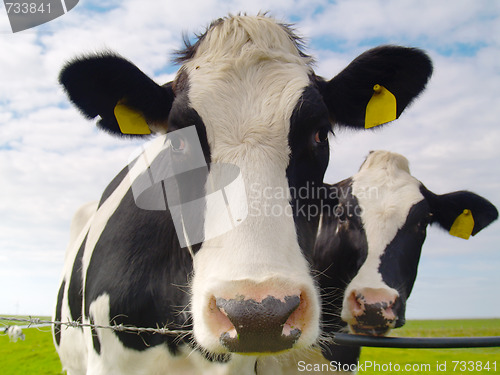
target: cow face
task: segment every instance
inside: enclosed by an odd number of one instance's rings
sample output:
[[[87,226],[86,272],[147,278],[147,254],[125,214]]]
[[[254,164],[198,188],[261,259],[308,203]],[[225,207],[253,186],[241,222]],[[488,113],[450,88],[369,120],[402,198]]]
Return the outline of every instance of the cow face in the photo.
[[[134,133],[126,129],[140,127],[139,133],[180,131],[193,126],[208,168],[206,177],[197,189],[210,190],[210,186],[224,186],[224,174],[219,166],[232,165],[243,184],[216,204],[207,198],[206,210],[198,216],[203,239],[200,243],[187,240],[186,246],[193,256],[193,273],[190,305],[196,342],[209,353],[246,352],[270,353],[313,344],[318,337],[320,310],[318,294],[303,252],[313,244],[319,216],[307,217],[296,208],[317,204],[313,198],[297,203],[289,191],[321,183],[328,161],[328,133],[334,124],[364,129],[366,106],[374,94],[373,85],[382,85],[395,96],[394,117],[378,123],[395,119],[424,87],[432,71],[429,59],[419,50],[390,46],[373,49],[360,56],[330,82],[315,76],[311,66],[311,59],[301,51],[298,39],[288,28],[267,17],[236,16],[215,21],[194,45],[189,45],[180,54],[181,67],[175,81],[159,87],[128,61],[111,54],[98,55],[79,59],[67,65],[59,77],[71,100],[90,118],[100,116],[99,126],[115,134]],[[174,160],[189,159],[194,146],[187,139],[169,138]],[[138,116],[141,120],[121,122],[116,110],[117,104]],[[229,215],[234,227],[228,231],[218,232],[223,218]],[[179,189],[180,194],[190,194],[189,182]],[[181,212],[184,225],[190,220]],[[178,236],[187,239],[178,229]]]
[[[319,237],[334,236],[336,242],[329,242],[330,249],[316,249],[324,261],[330,255],[338,273],[331,276],[345,284],[341,317],[355,333],[378,335],[386,334],[389,329],[402,326],[405,321],[405,306],[416,278],[421,249],[425,239],[427,225],[434,223],[449,231],[457,217],[466,210],[474,217],[473,236],[498,217],[497,209],[485,199],[475,194],[463,191],[442,195],[436,195],[424,187],[421,182],[410,175],[408,161],[401,155],[384,151],[375,151],[369,155],[355,176],[334,186],[339,196],[333,218],[327,218],[329,227],[323,226]],[[323,247],[328,244],[320,237],[317,246]]]

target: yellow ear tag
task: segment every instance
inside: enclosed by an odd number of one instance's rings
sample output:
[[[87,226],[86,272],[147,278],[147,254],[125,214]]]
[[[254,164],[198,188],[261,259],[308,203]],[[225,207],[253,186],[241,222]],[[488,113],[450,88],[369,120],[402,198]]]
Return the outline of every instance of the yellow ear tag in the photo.
[[[121,131],[124,134],[151,134],[151,131],[144,118],[140,112],[134,110],[119,102],[114,109],[114,113]]]
[[[365,124],[365,128],[371,128],[395,120],[397,116],[396,98],[391,92],[384,87],[378,84],[373,87],[374,92],[366,107]]]
[[[455,220],[449,231],[450,235],[451,235],[465,239],[469,239],[472,233],[474,226],[474,220],[471,211],[466,208]]]

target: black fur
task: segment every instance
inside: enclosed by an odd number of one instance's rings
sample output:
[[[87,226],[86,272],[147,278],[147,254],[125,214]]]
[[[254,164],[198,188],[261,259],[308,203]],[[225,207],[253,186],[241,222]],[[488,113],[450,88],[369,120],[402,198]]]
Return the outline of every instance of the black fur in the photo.
[[[379,84],[387,88],[396,97],[398,118],[406,107],[421,93],[432,73],[432,64],[428,56],[422,51],[418,49],[395,46],[380,46],[367,51],[355,59],[340,73],[328,82],[318,78],[318,83],[331,116],[334,122],[351,127],[364,128],[365,124],[365,109],[373,94],[374,85]]]
[[[367,255],[367,244],[362,222],[360,217],[356,215],[350,216],[358,206],[358,202],[351,192],[352,180],[349,178],[333,185],[329,185],[330,195],[323,208],[323,215],[320,235],[317,238],[313,256],[313,269],[317,271],[316,278],[321,289],[322,297],[322,330],[328,337],[345,329],[347,324],[341,320],[340,316],[345,288],[354,277],[366,259]],[[336,345],[322,344],[322,350],[323,356],[330,361],[337,361],[343,364],[357,364],[361,348]]]
[[[299,243],[302,249],[310,249],[314,246],[314,242],[320,215],[321,199],[320,189],[323,185],[323,179],[329,160],[329,145],[328,140],[318,143],[315,139],[316,133],[332,127],[328,119],[328,112],[316,87],[312,83],[304,92],[296,106],[291,119],[289,138],[289,145],[291,150],[290,161],[287,170],[287,179],[292,192],[291,202]],[[300,191],[307,191],[306,195],[299,196]],[[307,257],[311,252],[304,251]]]
[[[83,267],[82,262],[85,246],[87,240],[87,236],[86,236],[79,249],[74,262],[71,275],[70,280],[68,291],[68,301],[70,309],[71,317],[72,321],[81,321],[83,295],[82,292],[82,284],[83,280],[82,267]]]
[[[62,304],[64,296],[64,291],[66,283],[66,282],[67,281],[63,280],[60,287],[58,294],[57,299],[55,314],[55,321],[61,321]],[[60,346],[61,334],[61,326],[59,325],[54,325],[53,328],[53,332],[56,344]],[[7,330],[8,326],[6,329]]]
[[[147,123],[166,123],[173,100],[173,92],[170,84],[160,86],[154,82],[133,64],[125,59],[115,54],[108,52],[74,60],[66,65],[61,72],[59,80],[64,87],[70,99],[81,111],[87,118],[92,119],[97,116],[101,118],[98,123],[99,127],[114,134],[121,134],[119,127],[114,114],[114,108],[119,101],[123,101],[128,106],[143,113]]]
[[[474,221],[474,227],[472,233],[473,236],[492,222],[498,218],[498,212],[494,205],[484,198],[474,193],[466,191],[459,191],[441,195],[436,195],[422,185],[421,191],[430,205],[433,214],[432,219],[432,223],[437,223],[448,232],[456,218],[467,208],[471,211]]]
[[[393,308],[394,312],[397,317],[396,328],[405,325],[405,314],[406,302],[411,292],[416,279],[418,266],[422,247],[426,237],[426,229],[429,222],[429,203],[424,199],[411,207],[405,222],[396,235],[388,245],[380,259],[379,271],[385,284],[398,291],[399,295],[397,302]]]
[[[91,329],[92,339],[93,347],[96,353],[100,355],[101,353],[101,344],[96,328],[94,327],[95,323],[95,322],[91,317],[90,319],[90,324],[92,325],[90,329]]]

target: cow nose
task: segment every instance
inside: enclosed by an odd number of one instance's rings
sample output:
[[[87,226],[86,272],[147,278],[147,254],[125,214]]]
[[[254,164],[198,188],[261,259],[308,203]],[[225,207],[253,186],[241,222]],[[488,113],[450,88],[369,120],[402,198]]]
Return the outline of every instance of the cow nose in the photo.
[[[353,290],[348,297],[348,307],[354,321],[348,322],[355,332],[377,335],[383,335],[390,329],[395,327],[397,319],[397,308],[400,302],[398,295],[390,291],[383,289],[364,288],[357,290]]]
[[[216,306],[219,310],[230,322],[229,329],[220,335],[220,341],[230,352],[249,353],[278,352],[291,348],[301,335],[301,331],[297,326],[297,314],[300,310],[301,298],[296,296],[287,296],[282,299],[278,299],[272,296],[268,296],[259,302],[255,300],[240,298],[227,300],[222,298],[216,298]]]

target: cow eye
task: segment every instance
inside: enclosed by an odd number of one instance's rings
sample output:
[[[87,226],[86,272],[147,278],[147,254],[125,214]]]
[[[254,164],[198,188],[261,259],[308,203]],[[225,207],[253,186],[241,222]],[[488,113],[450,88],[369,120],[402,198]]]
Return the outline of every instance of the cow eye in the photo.
[[[323,144],[327,142],[328,140],[329,129],[325,127],[323,127],[316,132],[315,135],[314,139],[317,144]]]
[[[182,137],[175,135],[170,138],[170,143],[173,151],[178,152],[182,151],[185,149],[186,145],[184,140]]]

